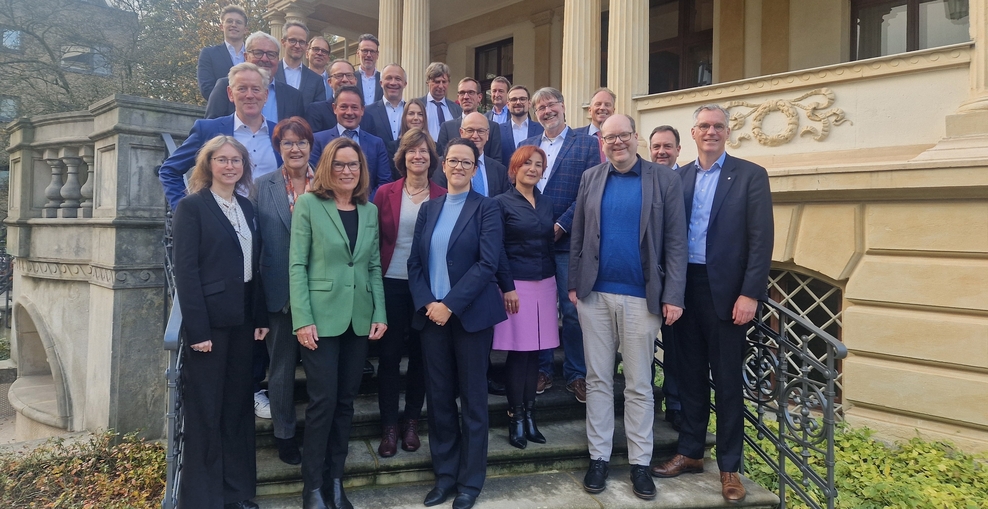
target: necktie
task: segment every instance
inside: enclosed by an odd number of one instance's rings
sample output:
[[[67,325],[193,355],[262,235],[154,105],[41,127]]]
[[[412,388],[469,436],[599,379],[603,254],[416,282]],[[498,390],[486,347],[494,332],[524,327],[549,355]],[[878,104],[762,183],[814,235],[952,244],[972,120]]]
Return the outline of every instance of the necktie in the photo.
[[[484,178],[480,171],[479,166],[478,166],[475,174],[471,181],[471,186],[473,190],[482,195],[487,197],[486,183]]]
[[[443,102],[436,100],[431,101],[436,105],[437,109],[437,116],[438,122],[440,126],[446,121],[443,109]]]
[[[599,156],[602,163],[607,161],[606,157],[603,150],[603,141],[600,136],[600,131],[593,133],[593,136],[597,138],[598,144]]]
[[[344,136],[352,140],[356,138],[357,134],[358,133],[354,130],[353,130],[348,129],[344,130]]]

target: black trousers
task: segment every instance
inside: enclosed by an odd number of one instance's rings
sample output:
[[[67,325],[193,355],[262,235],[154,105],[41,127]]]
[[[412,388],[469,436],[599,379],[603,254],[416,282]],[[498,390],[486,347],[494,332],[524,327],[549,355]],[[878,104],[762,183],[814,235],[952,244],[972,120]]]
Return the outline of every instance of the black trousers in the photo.
[[[351,326],[342,335],[334,337],[320,337],[315,350],[301,348],[301,358],[306,375],[309,400],[306,410],[301,469],[306,492],[320,488],[331,479],[342,478],[347,454],[354,409],[354,400],[359,390],[368,348],[368,336],[356,336]]]
[[[384,278],[385,303],[388,323],[388,327],[382,339],[378,342],[379,354],[379,365],[378,372],[379,388],[378,397],[382,425],[397,425],[399,418],[399,397],[401,388],[400,367],[403,352],[407,350],[409,360],[406,375],[404,419],[420,419],[425,397],[425,386],[421,344],[419,332],[411,328],[411,320],[415,310],[407,280]]]
[[[506,395],[510,408],[516,408],[535,401],[539,366],[539,350],[533,351],[508,351],[505,363],[505,375]]]
[[[687,272],[684,315],[674,324],[680,358],[680,389],[683,417],[683,426],[679,437],[678,452],[693,459],[703,459],[706,432],[710,411],[708,373],[712,376],[715,384],[716,422],[717,427],[716,440],[717,462],[721,472],[736,472],[740,470],[743,441],[743,358],[746,347],[745,336],[748,325],[734,325],[732,321],[719,319],[715,312],[709,281],[705,265],[689,264]]]
[[[459,492],[478,496],[486,479],[489,424],[488,420],[487,367],[493,336],[493,327],[476,332],[465,331],[458,317],[452,315],[444,327],[428,321],[421,332],[421,337],[426,376],[430,449],[437,486],[446,489],[456,486]],[[458,415],[456,400],[459,394],[462,416]]]
[[[256,481],[255,434],[251,377],[251,362],[254,344],[252,319],[238,327],[212,329],[210,338],[187,338],[187,343],[197,343],[208,339],[212,341],[212,352],[196,352],[187,344],[184,350],[185,359],[182,373],[184,416],[184,455],[179,504],[183,509],[214,509],[254,497]]]

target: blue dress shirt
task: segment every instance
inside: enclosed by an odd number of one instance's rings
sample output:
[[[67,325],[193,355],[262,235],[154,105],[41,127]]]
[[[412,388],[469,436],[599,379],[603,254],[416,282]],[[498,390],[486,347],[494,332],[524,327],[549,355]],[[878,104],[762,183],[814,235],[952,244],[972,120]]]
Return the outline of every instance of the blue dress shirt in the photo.
[[[691,206],[690,222],[688,226],[688,263],[695,264],[706,264],[706,245],[707,231],[714,197],[717,187],[720,173],[726,157],[726,151],[713,164],[710,169],[703,170],[698,159],[695,164],[697,169],[693,199]]]

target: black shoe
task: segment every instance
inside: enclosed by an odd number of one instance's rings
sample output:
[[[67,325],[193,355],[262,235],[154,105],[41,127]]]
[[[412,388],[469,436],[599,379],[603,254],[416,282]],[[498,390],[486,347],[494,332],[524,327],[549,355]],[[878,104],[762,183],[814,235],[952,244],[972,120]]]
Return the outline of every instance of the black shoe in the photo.
[[[438,505],[444,503],[450,494],[454,491],[454,487],[446,488],[442,488],[436,485],[426,496],[423,503],[427,507]]]
[[[303,509],[328,509],[323,496],[321,489],[314,489],[303,494]]]
[[[283,439],[275,437],[275,441],[278,449],[278,453],[280,460],[287,464],[293,465],[297,465],[301,463],[301,457],[299,449],[294,438]]]
[[[509,419],[508,434],[508,438],[509,444],[517,448],[522,449],[526,448],[527,444],[524,423],[524,409],[520,405],[511,409],[512,414]]]
[[[477,496],[465,493],[459,493],[455,498],[452,504],[452,509],[468,509],[472,508],[476,501]]]
[[[224,504],[224,509],[259,509],[259,506],[251,500],[246,500],[236,503]]]
[[[370,360],[365,360],[363,371],[363,376],[367,377],[368,376],[373,377],[375,373],[374,367]]]
[[[526,439],[529,441],[540,444],[546,444],[546,437],[539,431],[534,420],[533,414],[535,401],[530,401],[525,403],[524,418],[524,430]]]
[[[502,396],[506,395],[506,386],[492,379],[488,378],[487,383],[488,390],[488,394],[493,395]]]
[[[648,466],[636,465],[632,465],[630,474],[633,487],[633,491],[636,496],[642,499],[649,500],[653,499],[656,495],[656,490],[655,485],[650,475]]]
[[[681,431],[683,420],[683,415],[681,410],[667,409],[665,412],[665,420],[671,424],[672,428],[676,431]]]
[[[596,494],[602,492],[606,487],[605,483],[608,475],[608,462],[602,459],[592,459],[584,479],[583,484],[585,491],[592,494]]]
[[[352,505],[347,498],[344,490],[342,478],[335,478],[337,479],[332,479],[328,487],[324,486],[327,503],[327,506],[331,509],[354,509]]]

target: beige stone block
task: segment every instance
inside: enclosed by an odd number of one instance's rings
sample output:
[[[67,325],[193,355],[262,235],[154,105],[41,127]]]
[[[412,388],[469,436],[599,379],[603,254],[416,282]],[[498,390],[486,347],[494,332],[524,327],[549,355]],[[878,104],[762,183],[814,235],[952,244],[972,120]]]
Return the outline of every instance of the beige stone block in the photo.
[[[799,222],[799,214],[802,209],[801,205],[782,204],[773,206],[774,228],[774,243],[772,260],[776,262],[787,262],[792,261],[795,241],[797,232],[796,228]]]
[[[852,351],[911,358],[918,360],[960,365],[979,368],[988,368],[988,319],[977,317],[936,312],[928,312],[872,307],[863,304],[847,307],[843,315],[843,342]]]
[[[988,202],[982,201],[962,202],[925,202],[869,204],[866,213],[866,243],[869,250],[876,249],[981,253],[988,253]]]
[[[865,255],[846,286],[845,298],[854,301],[868,301],[971,310],[988,311],[988,260],[970,259],[931,258]]]
[[[794,261],[798,265],[818,272],[836,280],[843,279],[858,255],[856,205],[836,204],[813,204],[804,206],[800,217],[794,253]]]
[[[988,374],[946,369],[938,367],[853,355],[843,363],[844,395],[852,404],[927,419],[965,423],[977,426],[988,426],[988,405],[983,404],[988,398]]]
[[[962,450],[971,453],[988,452],[988,431],[960,425],[935,421],[863,407],[854,407],[845,411],[845,421],[855,427],[867,427],[873,431],[876,438],[891,442],[905,442],[917,436],[930,441],[948,441]]]

